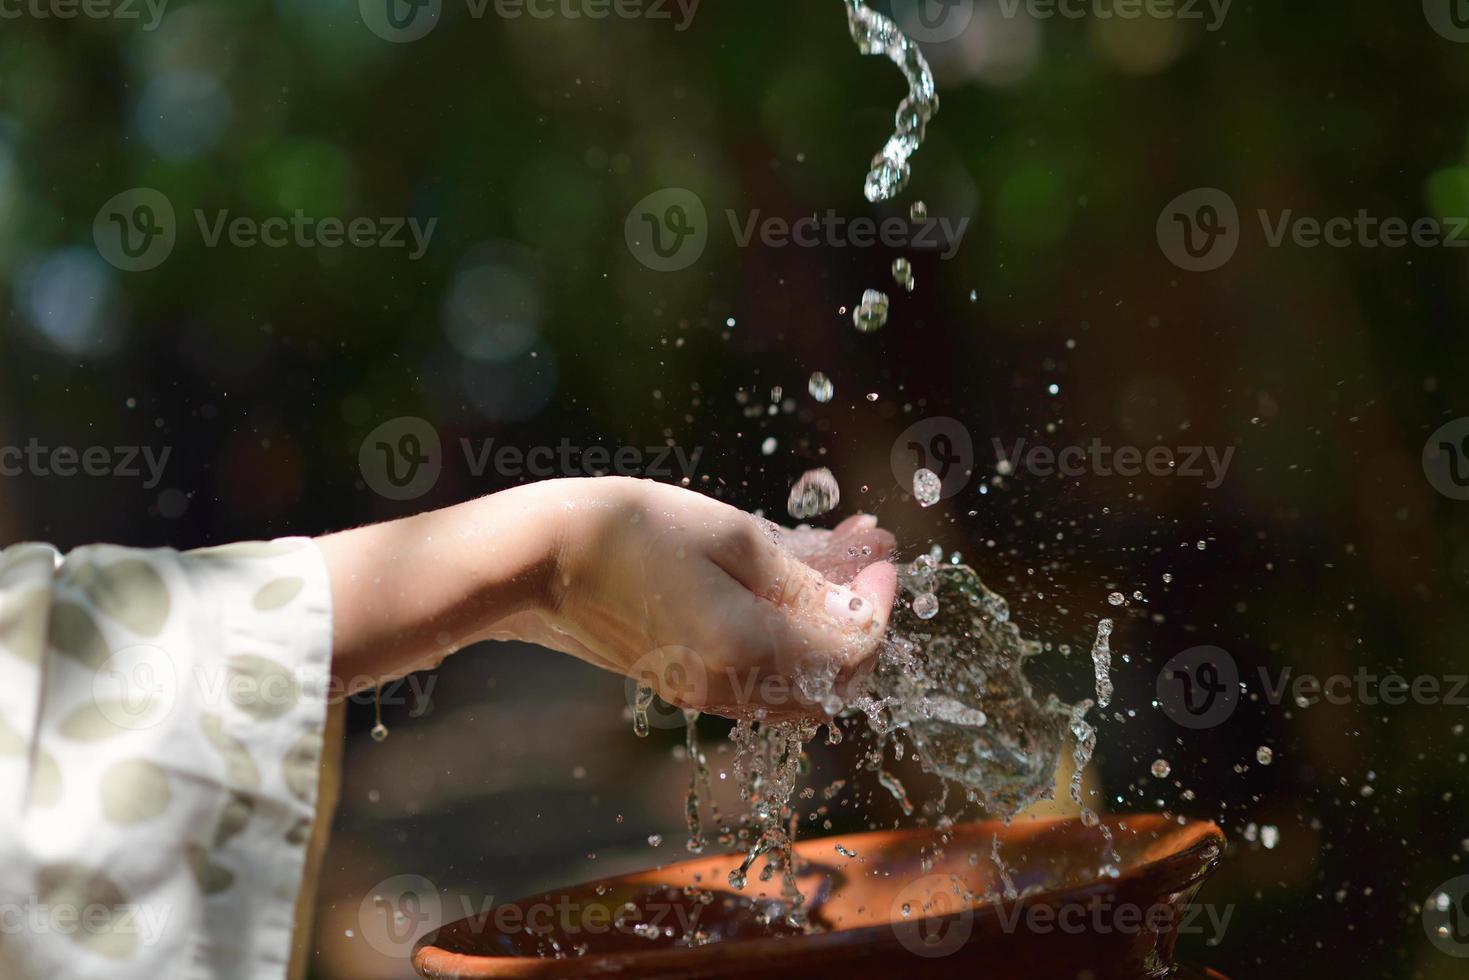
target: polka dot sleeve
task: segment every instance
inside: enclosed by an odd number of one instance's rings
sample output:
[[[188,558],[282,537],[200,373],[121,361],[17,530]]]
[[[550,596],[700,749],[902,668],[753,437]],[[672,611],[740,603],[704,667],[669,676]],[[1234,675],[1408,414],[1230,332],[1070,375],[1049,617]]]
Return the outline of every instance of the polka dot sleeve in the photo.
[[[62,556],[47,546],[19,545],[0,552],[0,842],[0,976],[7,978],[279,978],[288,975],[299,898],[320,801],[331,792],[321,784],[331,658],[330,591],[324,562],[311,540],[290,539],[184,553],[93,546]]]

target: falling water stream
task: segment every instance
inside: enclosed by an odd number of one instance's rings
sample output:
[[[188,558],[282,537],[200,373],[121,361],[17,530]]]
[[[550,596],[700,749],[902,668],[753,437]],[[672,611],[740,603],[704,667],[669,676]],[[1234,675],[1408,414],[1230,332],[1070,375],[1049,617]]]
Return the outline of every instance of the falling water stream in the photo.
[[[870,9],[860,0],[845,0],[852,38],[863,55],[885,55],[901,69],[910,89],[897,111],[895,132],[873,160],[864,188],[867,200],[874,203],[892,199],[906,187],[911,175],[911,158],[922,144],[928,123],[938,111],[939,101],[932,72],[917,46],[898,27],[891,19]]]
[[[942,778],[942,795],[935,805],[942,827],[951,825],[961,813],[948,813],[950,785],[962,788],[964,801],[1006,820],[1038,801],[1051,798],[1066,739],[1071,738],[1074,772],[1069,790],[1087,825],[1099,827],[1099,819],[1083,802],[1082,779],[1096,745],[1096,731],[1085,719],[1094,701],[1069,705],[1050,695],[1038,700],[1023,668],[1046,648],[1038,641],[1025,638],[1011,618],[1007,602],[954,555],[945,562],[938,548],[899,570],[900,593],[874,669],[860,692],[846,703],[834,699],[828,678],[796,678],[803,690],[841,718],[864,717],[873,742],[862,763],[908,817],[916,811],[909,793],[885,761],[905,759],[905,741],[925,772]],[[728,886],[741,892],[762,856],[761,881],[780,875],[782,902],[777,912],[785,926],[810,931],[792,848],[800,817],[793,799],[806,763],[805,747],[821,730],[817,721],[767,721],[760,712],[738,720],[730,736],[736,752],[730,769],[747,811],[733,821],[722,820],[712,801],[709,762],[698,741],[696,712],[689,711],[686,747],[692,770],[686,804],[689,852],[702,853],[710,842],[704,827],[713,826],[719,846],[739,849],[742,859],[728,874]],[[853,40],[864,55],[884,55],[902,70],[910,90],[897,111],[895,131],[873,161],[863,189],[873,203],[894,199],[909,183],[912,159],[939,104],[931,70],[915,44],[889,19],[858,0],[843,0]],[[827,469],[807,473],[793,488],[788,512],[800,520],[835,509],[840,499],[835,479]],[[1112,697],[1110,637],[1113,621],[1101,620],[1092,652],[1098,705],[1105,707]],[[879,290],[869,290],[852,314],[859,332],[875,332],[888,321],[889,299]],[[926,469],[915,478],[914,497],[924,507],[938,502],[942,484]],[[646,736],[653,691],[643,687],[634,704],[634,731]],[[1016,893],[995,837],[989,856],[1007,897]],[[910,293],[915,287],[911,263],[900,257],[892,263],[895,283]],[[1104,825],[1099,877],[1117,874],[1110,834]],[[829,399],[824,376],[812,376],[812,397]],[[828,726],[828,744],[838,744],[842,731],[835,721]],[[915,221],[927,218],[927,207],[918,201],[910,210]],[[837,780],[823,792],[830,799],[849,782]]]

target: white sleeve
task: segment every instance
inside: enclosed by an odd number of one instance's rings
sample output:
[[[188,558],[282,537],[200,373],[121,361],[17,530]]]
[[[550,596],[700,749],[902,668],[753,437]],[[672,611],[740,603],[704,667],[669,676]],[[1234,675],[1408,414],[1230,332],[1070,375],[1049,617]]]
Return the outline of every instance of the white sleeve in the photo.
[[[251,980],[285,977],[318,793],[329,690],[331,643],[330,590],[325,565],[315,545],[304,538],[183,553],[93,546],[62,556],[46,545],[21,545],[0,551],[0,980],[209,978]]]

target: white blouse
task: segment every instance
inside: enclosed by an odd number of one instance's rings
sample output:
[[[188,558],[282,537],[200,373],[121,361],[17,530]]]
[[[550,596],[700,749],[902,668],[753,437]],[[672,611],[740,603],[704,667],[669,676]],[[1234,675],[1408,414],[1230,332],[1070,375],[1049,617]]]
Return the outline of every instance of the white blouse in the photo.
[[[319,805],[327,813],[333,790],[320,782],[330,700],[331,610],[327,570],[315,545],[305,538],[184,552],[91,546],[61,556],[48,545],[18,545],[0,551],[0,980],[230,978],[281,978],[292,968],[293,940]]]

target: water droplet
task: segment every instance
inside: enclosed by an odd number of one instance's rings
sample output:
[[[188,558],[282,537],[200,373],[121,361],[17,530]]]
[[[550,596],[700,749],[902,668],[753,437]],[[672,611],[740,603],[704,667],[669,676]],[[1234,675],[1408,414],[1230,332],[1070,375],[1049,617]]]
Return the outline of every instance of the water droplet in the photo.
[[[928,208],[924,201],[919,200],[914,202],[910,209],[910,216],[912,221],[917,222],[925,221],[928,217]]]
[[[820,468],[805,473],[792,488],[788,502],[788,512],[793,519],[804,520],[827,513],[835,509],[840,504],[840,489],[830,469]]]
[[[914,614],[924,620],[930,620],[936,617],[939,611],[939,603],[937,597],[932,593],[923,593],[913,599],[912,606]]]
[[[652,847],[656,848],[661,846],[663,842],[663,838],[661,834],[655,834],[657,833],[649,835],[648,840],[648,844]]]
[[[1167,778],[1171,773],[1171,766],[1167,760],[1160,758],[1152,763],[1151,772],[1154,777],[1161,779]]]
[[[969,301],[972,303],[977,303],[979,298],[978,291],[976,290],[971,290],[969,294]]]
[[[870,289],[865,291],[861,302],[853,312],[854,325],[859,332],[870,333],[878,331],[887,324],[889,309],[889,300],[887,295],[877,290]]]
[[[819,403],[825,404],[830,402],[834,396],[834,384],[823,372],[816,372],[811,375],[808,385],[808,389],[812,397]]]
[[[1261,746],[1257,749],[1256,758],[1260,765],[1267,766],[1272,764],[1274,757],[1273,750],[1267,746]]]
[[[648,710],[654,699],[655,692],[651,687],[640,685],[637,691],[633,708],[634,732],[637,737],[646,738],[649,734],[649,727]]]
[[[379,722],[371,729],[370,734],[373,740],[377,742],[382,742],[389,736],[389,729],[383,724]]]
[[[1124,595],[1119,592],[1113,592],[1108,597],[1109,604],[1113,606],[1122,606],[1126,600]]]
[[[1260,828],[1260,838],[1261,842],[1266,849],[1274,849],[1279,841],[1279,832],[1278,828],[1272,825],[1265,825]]]
[[[935,472],[926,468],[921,468],[914,474],[914,496],[921,506],[929,507],[938,503],[942,495],[942,482]]]
[[[764,456],[772,456],[776,451],[779,443],[775,437],[767,437],[763,442],[761,446],[761,451]]]
[[[910,293],[914,292],[916,285],[916,281],[910,261],[902,256],[894,260],[892,267],[892,274],[896,283]]]

